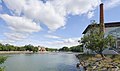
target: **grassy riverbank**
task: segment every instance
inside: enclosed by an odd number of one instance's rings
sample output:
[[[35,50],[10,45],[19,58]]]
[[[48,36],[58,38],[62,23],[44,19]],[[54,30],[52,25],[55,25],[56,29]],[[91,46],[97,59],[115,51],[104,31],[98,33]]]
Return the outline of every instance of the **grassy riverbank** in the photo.
[[[32,51],[0,51],[0,54],[32,54],[34,52]],[[40,52],[41,51],[37,52],[34,53],[48,53],[48,51]]]
[[[32,53],[34,52],[26,51],[0,51],[0,54],[17,54],[28,53]]]
[[[88,71],[120,71],[120,55],[105,55],[105,56],[104,60],[100,55],[92,55],[84,54],[80,54],[75,56],[80,60],[81,63],[81,61],[84,62],[84,66],[86,67]]]

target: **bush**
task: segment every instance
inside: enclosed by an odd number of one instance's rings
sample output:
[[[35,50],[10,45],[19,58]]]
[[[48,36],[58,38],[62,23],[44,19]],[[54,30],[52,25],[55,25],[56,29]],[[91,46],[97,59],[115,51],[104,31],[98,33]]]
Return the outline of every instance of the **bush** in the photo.
[[[0,56],[0,64],[4,63],[7,58],[8,57],[2,56]]]
[[[0,56],[0,64],[2,64],[6,61],[7,57],[3,56]],[[0,71],[4,71],[5,67],[1,66],[0,69]]]

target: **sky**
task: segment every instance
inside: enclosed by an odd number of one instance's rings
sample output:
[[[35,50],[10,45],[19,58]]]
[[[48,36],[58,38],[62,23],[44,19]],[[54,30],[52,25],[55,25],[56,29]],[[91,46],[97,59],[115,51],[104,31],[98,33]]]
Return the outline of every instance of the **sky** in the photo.
[[[78,41],[83,35],[82,33],[85,29],[91,22],[93,20],[95,20],[98,24],[99,22],[99,7],[100,3],[103,3],[104,5],[104,10],[105,22],[120,22],[120,0],[0,0],[0,43],[5,44],[11,44],[17,46],[23,46],[29,44],[31,44],[35,46],[43,46],[51,48],[60,48],[64,46],[69,46],[67,47],[75,46],[79,44]]]

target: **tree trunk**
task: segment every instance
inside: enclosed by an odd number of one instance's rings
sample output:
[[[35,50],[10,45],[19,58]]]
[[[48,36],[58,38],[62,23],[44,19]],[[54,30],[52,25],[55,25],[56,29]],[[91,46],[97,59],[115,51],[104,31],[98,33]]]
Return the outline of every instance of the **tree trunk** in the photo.
[[[105,58],[104,53],[103,55],[102,51],[99,51],[99,53],[103,59]]]

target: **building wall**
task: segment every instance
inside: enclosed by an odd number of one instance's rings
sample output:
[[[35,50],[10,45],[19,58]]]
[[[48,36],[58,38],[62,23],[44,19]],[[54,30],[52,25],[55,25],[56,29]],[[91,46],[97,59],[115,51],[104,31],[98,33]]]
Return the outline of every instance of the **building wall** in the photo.
[[[46,48],[41,46],[38,46],[38,51],[46,51]]]
[[[120,27],[109,27],[105,28],[105,36],[109,34],[114,35],[112,36],[118,37],[119,34],[120,36]]]
[[[108,27],[106,28],[105,29],[105,37],[110,34],[111,35],[112,35],[117,39],[116,42],[115,48],[116,46],[116,48],[120,48],[120,27]],[[84,46],[83,45],[84,53],[91,53],[92,51],[88,49],[84,48],[86,47]],[[88,35],[90,33],[89,29],[86,33],[86,34],[83,35]],[[107,51],[110,52],[112,51]]]
[[[107,27],[109,28],[105,28],[105,36],[109,35],[109,34],[114,36],[115,38],[116,40],[117,38],[116,43],[116,48],[120,48],[120,27]]]

